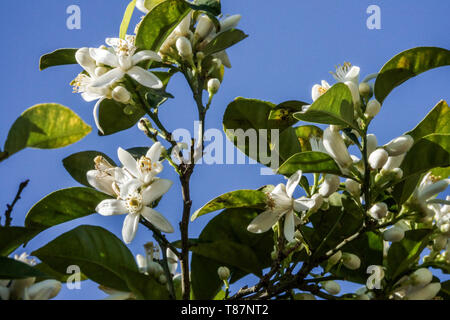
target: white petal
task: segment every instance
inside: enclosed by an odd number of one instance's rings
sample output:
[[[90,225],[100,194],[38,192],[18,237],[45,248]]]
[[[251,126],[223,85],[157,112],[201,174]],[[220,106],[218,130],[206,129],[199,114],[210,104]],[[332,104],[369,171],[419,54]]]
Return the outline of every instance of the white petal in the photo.
[[[144,207],[141,213],[142,216],[153,225],[160,230],[166,233],[171,233],[175,232],[173,227],[170,223],[162,214],[155,210],[148,207]]]
[[[154,51],[148,50],[142,50],[144,51],[140,51],[134,55],[133,54],[132,61],[133,65],[135,65],[143,61],[147,60],[151,60],[160,62],[161,60],[160,56],[156,53]]]
[[[114,181],[114,177],[107,175],[104,173],[100,171],[96,170],[91,170],[87,172],[86,176],[88,181],[91,186],[100,191],[109,195],[110,195],[114,196],[115,194],[114,189],[113,191],[112,185]]]
[[[127,213],[128,211],[124,202],[125,201],[113,199],[108,199],[101,202],[100,202],[96,208],[96,211],[100,214],[104,216],[118,215]]]
[[[300,170],[299,170],[291,176],[288,180],[286,187],[287,196],[292,197],[293,194],[301,179],[302,175],[302,171]]]
[[[61,282],[54,280],[45,280],[43,281],[35,284],[28,288],[27,292],[28,294],[28,298],[31,300],[48,300],[55,297],[59,292],[61,289]]]
[[[319,89],[322,87],[318,84],[316,84],[312,87],[312,91],[311,93],[313,102],[317,100],[321,95],[319,91]],[[302,110],[303,112],[303,107]]]
[[[152,146],[148,151],[146,155],[146,157],[150,159],[152,163],[158,162],[160,158],[162,151],[163,148],[160,142],[157,142],[152,145]]]
[[[146,14],[150,11],[145,7],[145,0],[137,0],[136,5],[137,8],[142,12]]]
[[[117,184],[122,185],[133,179],[133,178],[130,173],[122,168],[114,168],[114,179]]]
[[[99,99],[103,97],[103,96],[97,93],[89,92],[85,92],[81,93],[82,98],[87,102],[91,102]]]
[[[155,89],[161,89],[163,86],[163,84],[159,78],[152,73],[140,67],[136,66],[132,67],[127,73],[128,75],[139,83],[147,87]]]
[[[125,219],[123,224],[122,235],[124,242],[127,244],[131,243],[135,236],[137,231],[140,217],[140,214],[128,214]]]
[[[140,187],[142,186],[142,182],[140,180],[136,179],[131,179],[121,186],[120,187],[120,194],[121,198],[126,198],[127,196],[137,192]]]
[[[103,87],[111,85],[121,79],[122,79],[125,74],[120,68],[116,68],[109,71],[103,75],[92,82],[91,85],[93,87]]]
[[[103,134],[105,133],[101,127],[99,117],[99,111],[100,105],[103,101],[105,99],[100,99],[95,105],[93,109],[93,113],[94,121],[98,130]]]
[[[130,153],[123,149],[119,147],[118,150],[118,157],[120,161],[123,165],[134,177],[138,178],[141,176],[140,172],[137,168],[137,163],[136,161]]]
[[[228,55],[225,50],[222,51],[217,53],[213,55],[215,57],[221,60],[223,65],[228,68],[232,68],[232,66]]]
[[[167,192],[173,184],[174,183],[170,180],[164,179],[158,179],[145,189],[142,192],[143,201],[144,205],[148,205],[158,199]]]
[[[96,62],[104,64],[112,67],[115,68],[119,67],[119,62],[117,56],[107,50],[98,48],[90,48],[89,52],[91,56]]]
[[[288,242],[292,242],[294,240],[295,226],[294,213],[295,212],[291,211],[285,215],[284,230],[284,235],[286,239]]]
[[[279,215],[278,215],[274,213],[270,210],[266,210],[253,219],[252,221],[247,228],[248,231],[254,233],[263,233],[269,230],[277,223],[279,219]]]
[[[306,211],[314,207],[315,204],[315,200],[304,197],[301,197],[301,198],[294,200],[294,210],[298,212]]]

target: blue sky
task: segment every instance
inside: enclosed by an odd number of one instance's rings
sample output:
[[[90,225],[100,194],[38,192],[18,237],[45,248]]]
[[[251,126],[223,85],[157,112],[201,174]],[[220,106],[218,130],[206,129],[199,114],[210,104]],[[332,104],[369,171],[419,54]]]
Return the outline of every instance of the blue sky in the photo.
[[[334,71],[334,66],[348,61],[361,67],[362,76],[378,71],[387,60],[401,51],[418,46],[435,46],[450,48],[448,13],[450,6],[447,0],[412,1],[396,0],[383,1],[349,0],[337,1],[289,0],[271,1],[249,0],[224,0],[222,7],[225,14],[239,14],[243,16],[240,26],[250,37],[229,51],[233,69],[227,70],[223,85],[208,115],[207,128],[222,128],[222,116],[227,105],[236,97],[240,96],[271,101],[276,103],[293,99],[310,101],[311,86],[323,79],[333,82],[329,71]],[[117,37],[123,13],[128,0],[46,0],[34,1],[21,1],[20,8],[14,1],[0,1],[0,26],[5,36],[0,54],[3,75],[0,79],[2,98],[0,124],[0,145],[4,142],[10,127],[22,111],[35,104],[45,102],[56,102],[70,107],[93,127],[92,105],[83,101],[79,95],[73,94],[69,82],[81,71],[78,66],[57,67],[40,72],[38,66],[40,56],[57,48],[73,48],[102,45],[106,37]],[[148,146],[148,140],[135,128],[112,136],[98,137],[94,132],[78,143],[67,148],[47,151],[24,150],[0,164],[1,189],[0,196],[0,208],[11,202],[21,181],[31,179],[30,184],[14,211],[13,224],[22,226],[26,213],[33,204],[54,190],[78,185],[65,171],[61,163],[62,159],[73,153],[88,150],[102,151],[115,159],[117,147]],[[376,133],[381,144],[413,128],[440,99],[450,100],[449,83],[450,71],[448,67],[430,71],[397,88],[386,100],[370,131]],[[216,196],[232,190],[257,188],[263,185],[282,182],[281,176],[259,176],[259,165],[228,165],[206,166],[198,167],[192,179],[192,193],[194,210]],[[161,116],[170,129],[183,128],[193,131],[193,123],[196,112],[187,85],[176,75],[167,89],[176,96],[162,107]],[[123,216],[106,218],[99,215],[92,216],[50,229],[33,240],[26,249],[29,253],[62,233],[80,224],[100,225],[120,236]],[[166,214],[175,226],[181,209],[180,186],[175,184],[157,209]],[[81,291],[63,289],[58,299],[96,299],[104,296],[93,283],[85,282]],[[66,8],[73,4],[79,5],[82,13],[81,30],[67,30],[66,25]],[[376,3],[381,9],[381,30],[369,30],[366,26],[366,7]],[[141,228],[130,248],[134,253],[143,253],[142,244],[148,241],[152,234]],[[191,225],[191,236],[196,237],[209,219],[205,216]],[[167,167],[162,176],[176,181],[176,175]],[[176,235],[170,235],[169,240],[176,240]]]

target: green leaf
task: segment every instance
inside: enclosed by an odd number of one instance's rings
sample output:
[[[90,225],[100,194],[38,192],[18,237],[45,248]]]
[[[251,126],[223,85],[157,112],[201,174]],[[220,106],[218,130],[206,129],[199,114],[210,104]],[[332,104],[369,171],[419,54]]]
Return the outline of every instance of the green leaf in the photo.
[[[91,188],[86,176],[87,172],[91,170],[95,170],[95,165],[94,160],[97,156],[101,156],[107,160],[111,165],[116,166],[113,160],[112,160],[105,154],[98,151],[85,151],[83,152],[75,153],[64,159],[63,158],[63,163],[64,167],[75,180],[81,184]]]
[[[312,151],[310,140],[313,137],[318,138],[322,138],[323,134],[323,130],[320,128],[316,126],[312,125],[305,125],[303,126],[295,127],[295,132],[299,142],[301,146],[301,150],[304,151]]]
[[[85,225],[76,228],[60,236],[32,253],[51,268],[60,273],[66,273],[68,267],[72,265],[78,265],[84,275],[95,282],[107,287],[127,292],[130,290],[124,277],[124,268],[137,272],[137,267],[133,255],[123,243],[123,242],[110,232],[100,227],[90,226]]]
[[[407,177],[400,182],[394,185],[393,193],[392,194],[394,198],[399,206],[406,202],[411,195],[414,191],[419,182],[421,181],[422,175],[421,173],[417,173],[419,174],[414,174]]]
[[[389,249],[387,259],[388,272],[392,279],[395,280],[409,269],[413,264],[417,263],[421,253],[428,243],[432,230],[428,229],[419,229],[415,230],[406,231],[404,239],[398,242],[392,243]]]
[[[233,29],[220,33],[212,40],[207,45],[203,51],[206,57],[215,53],[220,52],[238,43],[248,37],[244,32],[238,29]]]
[[[91,127],[89,126],[70,109],[62,105],[49,103],[50,104],[40,104],[27,109],[15,122],[11,128],[4,148],[9,156],[27,147],[43,149],[48,149],[61,148],[77,142],[91,132]]]
[[[291,100],[292,101],[287,101],[280,104],[273,108],[270,113],[268,119],[273,122],[276,121],[280,121],[282,124],[287,122],[290,127],[299,121],[293,117],[293,113],[301,111],[303,106],[307,105],[307,103],[299,101]]]
[[[271,160],[277,160],[277,152],[278,154],[278,164],[286,160],[292,155],[301,151],[300,144],[294,129],[290,125],[290,119],[283,121],[269,119],[270,114],[277,106],[269,102],[252,99],[236,98],[233,102],[229,104],[224,114],[223,123],[224,130],[229,140],[233,142],[243,153],[261,163],[266,165],[270,165]],[[279,138],[274,137],[272,142],[272,133],[271,129],[278,129]],[[279,142],[278,146],[274,145]],[[252,139],[250,144],[249,139]]]
[[[167,288],[156,281],[153,277],[125,268],[123,268],[123,277],[131,291],[136,295],[137,299],[142,300],[169,300],[169,294]]]
[[[17,260],[5,257],[0,257],[0,279],[21,279],[33,277],[45,277],[46,275],[40,271],[27,264]]]
[[[408,177],[419,173],[423,173],[431,169],[438,167],[446,167],[450,165],[450,134],[432,134],[424,137],[415,142],[413,146],[406,155],[401,167],[404,179]],[[420,162],[416,160],[420,158]]]
[[[100,103],[99,112],[99,124],[103,131],[103,135],[109,135],[128,129],[132,127],[145,115],[145,111],[140,108],[122,104],[111,99],[105,99]]]
[[[264,209],[266,205],[267,201],[267,197],[265,193],[261,191],[251,190],[238,190],[236,191],[230,192],[222,195],[210,201],[205,205],[194,213],[191,218],[191,221],[193,221],[199,217],[208,213],[223,209],[236,208],[249,208]]]
[[[450,65],[450,51],[446,49],[434,47],[417,47],[401,52],[390,60],[383,66],[376,79],[374,91],[376,99],[381,103],[382,103],[391,91],[396,87],[400,85],[409,79],[431,69],[443,66]]]
[[[145,0],[144,5],[144,7],[150,11],[155,7],[166,0]]]
[[[343,175],[341,171],[335,161],[327,154],[320,152],[309,151],[311,152],[303,152],[295,154],[283,163],[278,170],[278,173],[289,176],[301,169],[304,173],[328,173],[342,176]]]
[[[361,266],[355,270],[348,269],[344,266],[335,265],[331,271],[336,276],[344,278],[345,280],[362,284],[366,284],[369,275],[367,272],[367,268],[372,265],[383,265],[383,239],[381,235],[370,232],[366,232],[357,239],[346,244],[341,250],[343,252],[352,253],[359,257],[361,261]]]
[[[182,0],[167,0],[154,7],[145,17],[142,21],[138,29],[136,37],[136,46],[141,49],[157,51],[165,40],[169,35],[189,12],[190,10],[188,3]]]
[[[354,119],[354,110],[351,92],[345,84],[341,83],[337,83],[320,97],[310,106],[306,112],[298,112],[294,114],[294,117],[299,120],[318,123],[348,126],[360,131]]]
[[[17,249],[18,247],[27,242],[36,236],[40,231],[35,229],[30,228],[18,227],[0,227],[0,256],[7,256]]]
[[[413,137],[415,142],[419,139],[431,134],[448,134],[450,131],[450,109],[447,103],[442,99],[430,112],[414,129],[406,134],[407,134]]]
[[[35,204],[27,214],[25,220],[25,226],[31,228],[42,230],[44,230],[53,226],[86,216],[94,213],[97,205],[104,200],[111,197],[91,188],[77,187],[65,189],[59,190],[50,194]]]
[[[75,57],[75,53],[79,50],[77,49],[67,48],[69,49],[59,49],[50,53],[43,55],[40,59],[40,65],[39,67],[41,71],[46,69],[50,67],[63,65],[78,64]]]
[[[67,282],[74,274],[72,270],[68,270],[71,272],[69,273],[61,273],[54,270],[50,267],[44,263],[40,263],[33,267],[38,270],[47,275],[46,277],[40,277],[36,279],[36,282],[38,282],[49,278],[54,279],[61,282]],[[89,279],[82,273],[80,275],[80,281],[84,281]]]
[[[120,32],[119,37],[124,40],[127,33],[130,21],[132,17],[134,10],[136,6],[136,0],[132,0],[128,5],[124,14],[124,15],[120,28]]]
[[[204,11],[210,13],[215,16],[217,16],[221,14],[221,4],[220,0],[195,0],[193,4],[189,3],[190,7],[195,10]]]
[[[196,299],[213,299],[219,291],[223,283],[218,277],[217,272],[218,267],[223,266],[227,266],[231,271],[231,282],[234,282],[251,272],[260,275],[263,269],[271,266],[271,259],[270,254],[273,249],[273,232],[269,231],[263,234],[254,234],[247,231],[247,226],[257,215],[260,211],[254,209],[242,208],[236,209],[227,209],[210,221],[200,235],[198,244],[191,248],[193,252],[192,259],[192,288]]]

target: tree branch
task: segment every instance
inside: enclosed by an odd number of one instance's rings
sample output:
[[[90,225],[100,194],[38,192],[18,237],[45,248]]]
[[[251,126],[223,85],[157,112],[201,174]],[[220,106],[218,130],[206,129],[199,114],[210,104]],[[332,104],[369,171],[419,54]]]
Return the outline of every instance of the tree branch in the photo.
[[[27,186],[30,180],[26,180],[19,185],[19,188],[15,197],[12,203],[11,204],[7,204],[7,209],[4,214],[5,216],[5,227],[9,227],[11,224],[12,220],[11,215],[14,207],[17,202],[17,201],[21,199],[21,195],[23,191]]]

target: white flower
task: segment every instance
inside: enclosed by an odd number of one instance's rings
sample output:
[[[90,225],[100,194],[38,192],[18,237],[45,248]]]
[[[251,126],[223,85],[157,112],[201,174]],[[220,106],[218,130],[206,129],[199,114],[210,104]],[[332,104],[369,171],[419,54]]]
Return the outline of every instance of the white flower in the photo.
[[[142,182],[136,179],[132,179],[122,185],[120,189],[120,199],[108,199],[103,201],[97,206],[96,211],[100,214],[106,216],[127,214],[123,224],[122,235],[125,243],[130,243],[135,237],[141,216],[163,232],[170,233],[175,232],[169,221],[160,213],[148,206],[158,199],[168,191],[172,185],[172,181],[164,179],[158,179],[152,182],[148,187],[143,187]]]
[[[340,184],[340,180],[339,176],[331,174],[326,174],[324,177],[324,181],[320,187],[319,190],[319,194],[326,198],[330,196],[335,192],[338,190]]]
[[[115,197],[119,195],[118,186],[115,178],[119,171],[123,170],[122,169],[114,167],[105,159],[101,156],[97,156],[94,160],[95,170],[91,170],[87,172],[87,179],[90,185],[96,189],[102,192]]]
[[[107,38],[106,43],[114,49],[114,54],[110,50],[99,48],[90,48],[89,52],[92,58],[97,62],[114,68],[91,83],[90,87],[103,87],[114,84],[116,82],[122,79],[126,74],[142,85],[154,89],[161,89],[163,85],[160,79],[152,73],[138,66],[139,63],[148,60],[161,61],[161,59],[156,52],[148,50],[140,51],[136,53],[136,48],[134,45],[134,36],[127,36],[126,39],[112,38]]]
[[[315,84],[312,88],[312,98],[313,102],[314,102],[327,91],[331,87],[326,80],[322,80],[320,86],[319,84]]]
[[[374,204],[369,210],[369,215],[378,220],[383,218],[387,215],[388,211],[388,207],[385,202],[381,202]]]
[[[286,240],[290,242],[294,240],[295,227],[296,223],[295,218],[296,216],[294,211],[299,212],[306,211],[315,206],[314,200],[303,197],[295,199],[292,196],[302,176],[302,172],[298,171],[289,178],[287,184],[278,184],[272,192],[268,194],[268,206],[267,210],[257,216],[250,224],[247,229],[249,232],[256,233],[262,233],[267,231],[275,225],[283,216],[285,217],[284,226],[284,233]]]
[[[161,161],[159,160],[164,149],[160,142],[155,142],[152,146],[147,152],[146,155],[137,160],[127,151],[121,148],[118,149],[118,157],[123,165],[125,170],[129,172],[133,177],[139,180],[144,184],[148,184],[163,170],[163,166]]]
[[[356,66],[352,66],[350,62],[345,62],[343,66],[340,66],[336,67],[336,72],[332,74],[336,81],[344,83],[348,81],[352,82],[358,86],[359,82],[360,68]],[[358,89],[358,93],[359,95],[359,91]]]
[[[338,164],[342,168],[347,168],[353,164],[353,160],[350,156],[344,141],[339,133],[335,131],[329,126],[323,133],[323,144],[326,150],[329,154]]]
[[[445,179],[434,182],[432,177],[431,172],[426,174],[417,188],[414,192],[412,197],[413,201],[419,205],[428,217],[434,215],[433,206],[431,205],[431,201],[434,196],[446,190],[450,183],[450,179]]]

